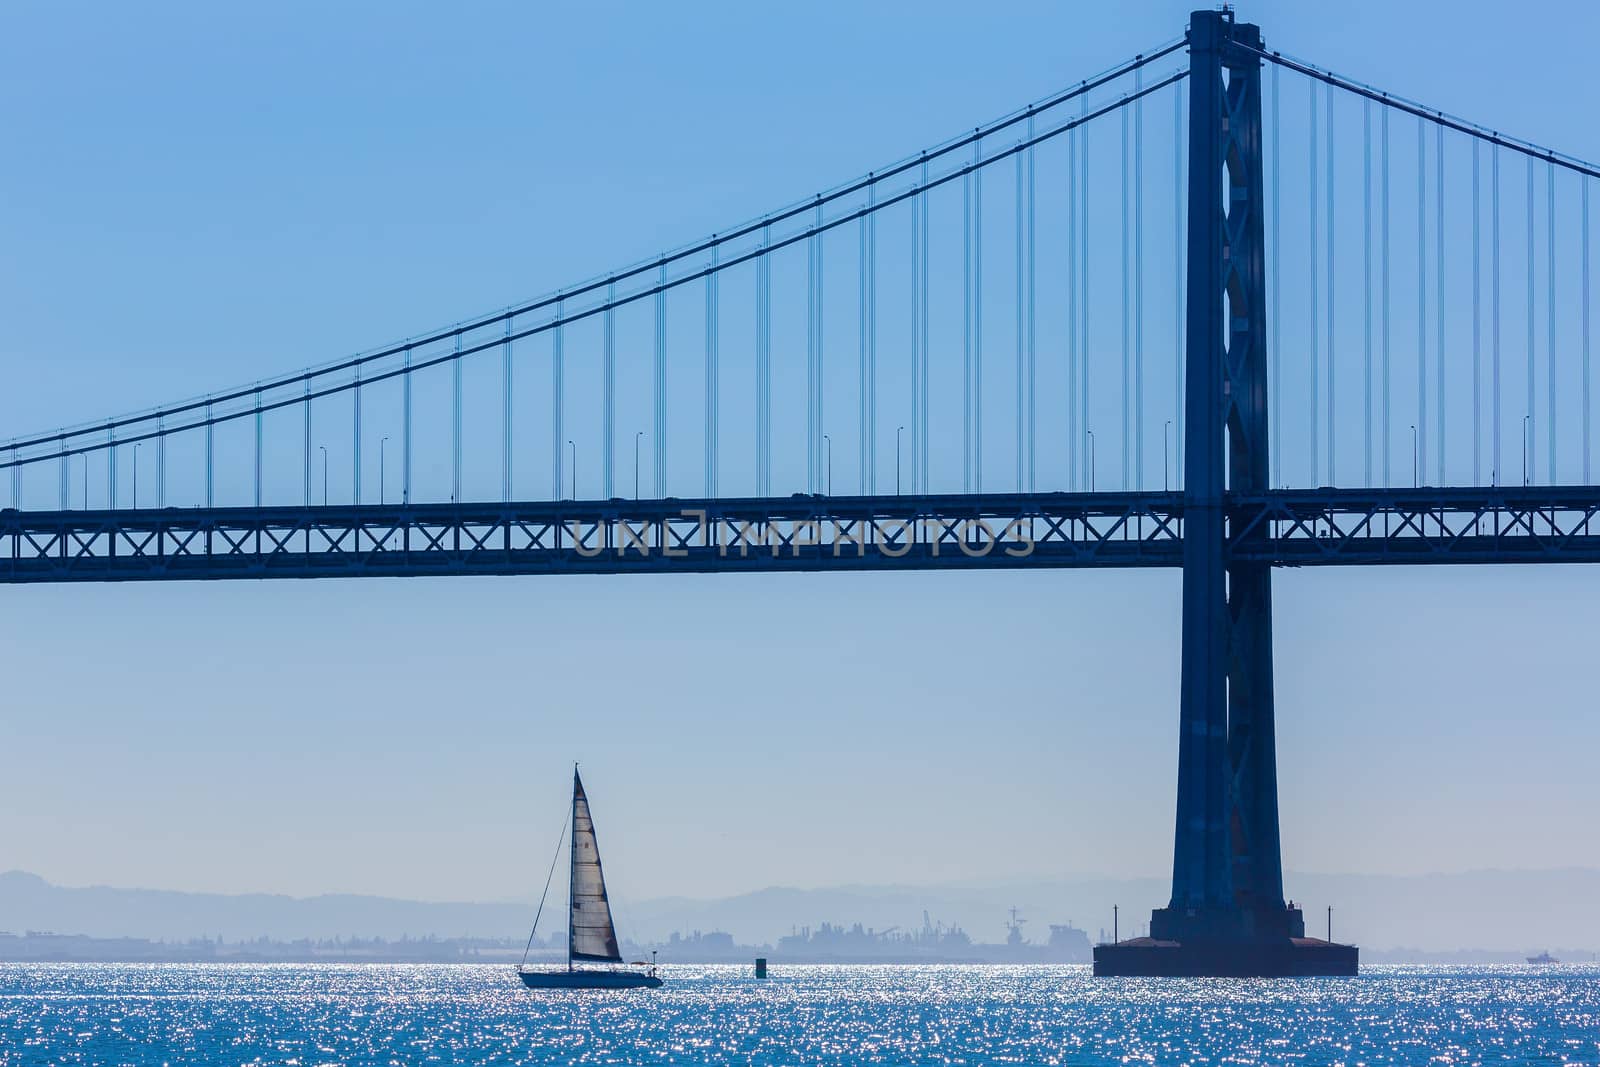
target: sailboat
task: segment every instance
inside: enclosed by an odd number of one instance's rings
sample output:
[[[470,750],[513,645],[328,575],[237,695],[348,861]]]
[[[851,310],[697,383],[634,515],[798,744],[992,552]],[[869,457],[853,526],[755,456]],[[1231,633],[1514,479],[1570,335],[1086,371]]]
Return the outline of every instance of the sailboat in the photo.
[[[570,844],[568,951],[566,970],[527,966],[527,950],[516,972],[527,987],[534,989],[615,989],[654,988],[663,985],[653,964],[635,963],[630,966],[639,969],[577,967],[578,963],[623,964],[606,888],[589,804],[577,768],[574,764]],[[544,902],[543,895],[529,939],[530,949]],[[552,878],[561,843],[550,869]],[[547,877],[546,896],[551,881]]]

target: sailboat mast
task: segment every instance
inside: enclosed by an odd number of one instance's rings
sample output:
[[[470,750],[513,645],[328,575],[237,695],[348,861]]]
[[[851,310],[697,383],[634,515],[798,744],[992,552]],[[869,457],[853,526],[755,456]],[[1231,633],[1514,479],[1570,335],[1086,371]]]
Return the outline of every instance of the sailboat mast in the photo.
[[[567,968],[570,973],[573,969],[572,949],[573,941],[573,912],[571,900],[575,878],[577,850],[576,832],[569,839],[569,889],[567,955]],[[576,828],[576,803],[579,789],[578,766],[575,761],[570,817],[572,826]]]

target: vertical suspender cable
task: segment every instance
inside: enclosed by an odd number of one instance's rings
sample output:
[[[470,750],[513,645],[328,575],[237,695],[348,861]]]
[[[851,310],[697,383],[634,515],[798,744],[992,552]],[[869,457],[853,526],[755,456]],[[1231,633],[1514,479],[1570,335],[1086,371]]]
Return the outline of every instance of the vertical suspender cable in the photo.
[[[1067,132],[1067,331],[1066,431],[1067,487],[1070,492],[1078,489],[1077,451],[1078,425],[1077,385],[1078,381],[1078,320],[1079,314],[1078,289],[1078,255],[1077,248],[1079,223],[1078,212],[1077,164],[1079,129],[1074,129]]]
[[[865,456],[867,475],[864,484],[864,493],[875,493],[876,465],[876,386],[877,382],[876,365],[876,233],[877,213],[873,212],[866,217],[867,231],[866,281],[867,308],[866,325],[866,401],[866,445]],[[876,203],[876,184],[868,188],[869,206]]]
[[[502,422],[503,442],[502,471],[503,475],[502,496],[503,501],[510,502],[513,494],[513,371],[511,338],[513,317],[508,316],[505,325],[505,339],[502,352],[502,385],[503,401]]]
[[[1536,413],[1536,314],[1535,215],[1535,161],[1530,155],[1527,160],[1525,189],[1526,199],[1526,245],[1527,293],[1525,310],[1527,330],[1526,345],[1526,381],[1525,404],[1526,425],[1523,444],[1526,454],[1523,475],[1525,482],[1532,483],[1535,460],[1535,441],[1538,427]]]
[[[1363,100],[1363,134],[1364,140],[1363,185],[1364,353],[1364,486],[1371,488],[1373,475],[1373,337],[1372,249],[1372,173],[1371,100]]]
[[[1481,204],[1480,181],[1480,142],[1475,137],[1472,141],[1472,192],[1471,196],[1472,214],[1472,364],[1473,368],[1472,475],[1474,485],[1482,485],[1481,467],[1482,445],[1481,293]]]
[[[1381,422],[1380,443],[1382,483],[1386,489],[1391,485],[1391,318],[1392,294],[1390,264],[1390,208],[1389,109],[1384,107],[1380,109],[1380,282],[1383,296],[1381,322]]]
[[[870,392],[870,306],[869,231],[871,215],[865,215],[858,222],[858,325],[859,329],[858,370],[859,485],[861,494],[870,494],[869,484]],[[868,205],[872,203],[875,186],[868,184]]]
[[[708,498],[716,497],[716,457],[718,313],[717,302],[718,275],[715,269],[719,261],[720,246],[713,243],[711,260],[712,270],[707,276],[705,296],[704,467],[704,491]]]
[[[551,332],[552,338],[552,449],[554,500],[566,499],[564,489],[575,499],[576,486],[564,487],[564,463],[565,442],[563,425],[564,371],[564,301],[558,297],[555,314],[556,325]]]
[[[1417,264],[1418,290],[1417,319],[1418,338],[1417,361],[1417,392],[1418,414],[1416,429],[1417,470],[1419,474],[1427,469],[1426,451],[1427,435],[1427,278],[1426,243],[1426,123],[1419,117],[1417,124],[1417,233],[1418,241]]]
[[[1447,357],[1445,305],[1445,229],[1444,128],[1436,125],[1435,160],[1435,207],[1436,339],[1437,356],[1436,419],[1436,460],[1438,485],[1446,485],[1446,367]]]
[[[1144,469],[1144,438],[1143,425],[1144,403],[1143,346],[1143,178],[1142,174],[1143,124],[1142,117],[1143,101],[1142,96],[1133,103],[1133,159],[1134,221],[1132,246],[1134,279],[1133,289],[1135,414],[1134,423],[1134,475],[1133,488],[1142,490]],[[1135,91],[1142,88],[1143,72],[1141,67],[1135,73]]]
[[[1036,434],[1035,427],[1037,412],[1036,389],[1036,228],[1035,215],[1036,169],[1035,150],[1031,145],[1027,152],[1027,214],[1026,223],[1027,245],[1027,440],[1027,488],[1030,493],[1036,489]],[[1029,140],[1033,139],[1035,121],[1030,117],[1027,125]]]
[[[1589,281],[1589,179],[1581,178],[1584,194],[1584,231],[1582,235],[1582,284],[1584,290],[1577,300],[1582,307],[1582,321],[1584,325],[1584,388],[1581,393],[1584,398],[1584,410],[1581,415],[1584,420],[1584,485],[1591,485],[1589,478],[1589,438],[1590,404],[1592,396],[1589,391],[1589,304],[1590,300]]]
[[[59,509],[65,511],[69,506],[69,470],[70,462],[66,452],[66,444],[64,435],[59,442],[60,458],[58,462],[58,473]],[[85,476],[85,510],[88,506],[87,495],[87,472]],[[85,470],[87,471],[87,453],[85,453]]]
[[[303,403],[303,480],[304,504],[309,507],[312,502],[311,490],[312,440],[311,386],[308,380],[304,387],[305,397]],[[409,416],[409,388],[407,389],[407,404]],[[406,380],[408,387],[410,379],[408,374]]]
[[[814,232],[806,241],[807,253],[807,315],[806,324],[807,417],[807,492],[814,495],[817,491],[816,478],[817,472],[816,439],[816,332],[815,328],[816,284],[816,248],[817,236]]]
[[[1182,485],[1184,422],[1183,383],[1184,379],[1184,291],[1183,254],[1184,186],[1182,178],[1184,82],[1173,86],[1174,101],[1173,124],[1173,205],[1174,217],[1173,236],[1174,338],[1173,397],[1175,429],[1173,447],[1174,485]],[[1278,356],[1277,345],[1274,339],[1273,347],[1274,371],[1270,385],[1275,397],[1278,387],[1276,360]],[[1277,190],[1274,188],[1274,213],[1277,209]],[[1277,328],[1275,308],[1273,314],[1273,329]],[[1274,301],[1276,297],[1276,280],[1274,280]],[[1276,107],[1276,89],[1274,89],[1274,107]],[[1274,232],[1277,224],[1274,216]]]
[[[1498,485],[1500,477],[1499,466],[1502,458],[1501,435],[1502,413],[1501,378],[1501,325],[1500,202],[1500,149],[1498,143],[1491,148],[1491,390],[1492,419],[1491,484]]]
[[[1285,388],[1281,370],[1282,363],[1281,267],[1281,90],[1280,67],[1273,63],[1271,71],[1272,97],[1272,148],[1271,171],[1272,193],[1272,227],[1271,242],[1272,270],[1271,284],[1272,344],[1271,446],[1273,470],[1270,483],[1281,488],[1285,485],[1282,474],[1282,433],[1281,400]],[[1184,405],[1181,388],[1176,403],[1181,414]],[[1179,328],[1181,338],[1184,325],[1180,321]],[[1181,442],[1183,436],[1181,429],[1178,435]]]
[[[921,398],[922,365],[925,358],[921,329],[922,303],[925,297],[921,250],[922,242],[921,212],[926,193],[918,192],[911,202],[911,326],[910,330],[911,348],[911,475],[910,484],[913,495],[918,491],[919,467],[922,443],[921,432],[924,417]]]
[[[918,198],[917,213],[921,236],[919,266],[920,313],[918,327],[920,339],[921,363],[921,376],[919,384],[921,419],[917,446],[920,492],[929,492],[928,462],[930,350],[928,281],[929,277],[929,239],[928,198],[925,192]],[[928,163],[924,160],[921,171],[921,185],[926,188],[928,181]]]
[[[816,237],[816,279],[815,334],[817,341],[815,421],[815,444],[818,451],[818,478],[820,487],[823,476],[821,451],[823,446],[822,436],[825,408],[825,301],[824,271],[825,261],[825,235],[819,232]],[[815,210],[814,224],[820,230],[823,219],[823,211],[820,201]]]
[[[165,435],[163,431],[164,418],[157,416],[157,439],[156,443],[157,457],[157,508],[165,508]],[[13,469],[13,495],[12,506],[17,508],[16,497],[16,477],[17,471]]]
[[[1547,385],[1548,401],[1547,424],[1548,475],[1551,485],[1557,482],[1557,393],[1556,344],[1557,305],[1555,297],[1557,283],[1556,272],[1556,191],[1554,162],[1547,164],[1547,328],[1548,332],[1547,353]]]
[[[607,306],[603,316],[602,449],[602,497],[609,500],[614,496],[615,392],[615,281],[608,283],[605,297]]]
[[[1089,302],[1090,286],[1088,269],[1089,227],[1089,202],[1088,173],[1089,144],[1088,127],[1084,125],[1078,162],[1079,172],[1078,190],[1080,199],[1078,252],[1079,258],[1078,280],[1080,288],[1078,305],[1080,310],[1079,383],[1077,398],[1079,406],[1078,444],[1085,442],[1089,426],[1088,414],[1090,377],[1090,306]],[[1078,452],[1082,460],[1086,486],[1092,485],[1091,456],[1083,448]],[[1089,111],[1087,92],[1081,98],[1080,123],[1086,123]]]
[[[1319,278],[1320,258],[1318,246],[1318,90],[1315,82],[1308,82],[1309,121],[1308,126],[1308,190],[1309,196],[1308,217],[1308,232],[1310,256],[1309,345],[1310,367],[1310,416],[1309,421],[1311,486],[1320,486],[1320,465],[1319,390],[1321,370],[1319,356],[1319,305],[1320,287]]]
[[[402,503],[409,503],[411,499],[412,455],[412,374],[409,370],[412,360],[412,350],[408,345],[405,350],[403,359],[406,370],[402,377],[403,406],[402,463]],[[309,409],[308,411],[308,446],[309,444]],[[307,450],[309,462],[309,446]]]
[[[973,492],[973,172],[969,167],[962,179],[962,491],[967,494]],[[976,145],[972,153],[976,156]]]
[[[462,496],[462,360],[461,356],[462,336],[459,332],[454,336],[455,355],[451,362],[452,370],[452,491],[451,502],[460,503]]]
[[[1130,248],[1130,197],[1129,193],[1130,117],[1128,108],[1124,107],[1120,109],[1121,127],[1121,167],[1119,184],[1121,209],[1121,438],[1121,479],[1124,490],[1131,488],[1131,407],[1130,282],[1131,255]]]
[[[261,392],[259,388],[255,392],[254,434],[254,506],[261,507],[262,503],[262,463],[263,441],[263,413],[261,405]]]
[[[772,449],[770,417],[771,403],[771,253],[765,253],[758,259],[758,345],[757,349],[758,415],[758,495],[770,496]],[[771,243],[770,224],[762,229],[762,247],[767,250]]]
[[[982,169],[974,169],[973,178],[973,490],[982,493],[983,477],[982,389],[983,379],[982,284]],[[981,145],[974,143],[974,157],[976,162]]]
[[[206,430],[205,443],[206,487],[206,504],[208,508],[214,506],[214,424],[212,420],[212,405],[208,402],[205,409]],[[111,456],[112,477],[114,478],[114,456]],[[114,480],[112,484],[114,491]]]
[[[352,430],[353,438],[352,461],[352,502],[358,506],[361,502],[361,458],[360,454],[361,438],[361,389],[360,384],[361,368],[357,363],[353,375],[354,385],[352,389]]]
[[[656,498],[666,497],[667,376],[666,297],[667,268],[664,260],[659,270],[658,286],[661,290],[655,295],[654,370],[653,468],[652,492]]]
[[[1335,184],[1334,87],[1329,84],[1326,88],[1326,103],[1324,119],[1326,154],[1325,222],[1327,258],[1326,307],[1327,319],[1326,335],[1327,349],[1327,485],[1337,485],[1336,466],[1336,427],[1335,404],[1336,399],[1335,298]]]
[[[1025,446],[1024,403],[1025,379],[1025,278],[1024,219],[1024,162],[1023,153],[1014,157],[1015,185],[1014,209],[1015,225],[1015,457],[1016,492],[1021,493],[1024,487]]]

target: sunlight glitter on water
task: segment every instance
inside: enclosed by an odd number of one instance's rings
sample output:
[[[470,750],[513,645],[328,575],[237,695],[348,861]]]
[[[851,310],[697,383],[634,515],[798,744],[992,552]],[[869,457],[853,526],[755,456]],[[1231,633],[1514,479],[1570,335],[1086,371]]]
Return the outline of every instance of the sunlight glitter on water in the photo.
[[[1296,1064],[1315,1065],[1600,1064],[1600,968],[1372,968],[1356,979],[1194,980],[1092,979],[1084,967],[898,966],[775,966],[770,980],[755,981],[748,967],[665,967],[666,986],[658,991],[538,993],[525,990],[507,967],[483,965],[57,965],[0,965],[0,1065],[206,1065],[615,1064],[845,1065],[856,1064]]]

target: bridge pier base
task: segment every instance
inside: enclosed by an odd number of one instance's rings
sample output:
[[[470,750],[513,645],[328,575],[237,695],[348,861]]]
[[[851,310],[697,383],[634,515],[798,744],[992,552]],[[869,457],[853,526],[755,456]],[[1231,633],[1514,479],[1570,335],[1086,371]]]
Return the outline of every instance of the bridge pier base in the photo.
[[[1187,976],[1350,975],[1357,970],[1357,949],[1305,937],[1304,917],[1283,895],[1275,754],[1270,566],[1242,558],[1266,533],[1258,527],[1230,528],[1230,498],[1269,491],[1266,295],[1259,27],[1235,23],[1232,12],[1204,11],[1190,15],[1190,139],[1185,407],[1185,456],[1180,737],[1172,900],[1153,913],[1149,937],[1100,945],[1093,950],[1096,975]]]

